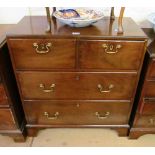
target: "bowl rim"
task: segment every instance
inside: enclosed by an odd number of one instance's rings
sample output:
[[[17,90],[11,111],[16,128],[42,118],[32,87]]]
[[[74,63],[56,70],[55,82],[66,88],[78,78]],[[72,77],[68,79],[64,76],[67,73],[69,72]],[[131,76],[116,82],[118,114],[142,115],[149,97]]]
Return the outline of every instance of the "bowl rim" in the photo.
[[[153,24],[155,24],[155,12],[151,12],[153,13],[150,13],[147,17],[148,20]]]
[[[66,19],[68,18],[63,18],[59,16],[56,15],[56,11],[57,12],[60,10],[56,10],[53,14],[54,17],[61,20],[67,21],[70,22],[68,21],[75,22],[89,22],[98,20],[103,18],[104,17],[106,16],[100,11],[96,11],[96,12],[100,12],[101,14],[102,15],[96,18],[95,18],[91,19],[93,18],[87,19],[82,19],[74,18]],[[93,10],[91,9],[84,9],[87,10]]]

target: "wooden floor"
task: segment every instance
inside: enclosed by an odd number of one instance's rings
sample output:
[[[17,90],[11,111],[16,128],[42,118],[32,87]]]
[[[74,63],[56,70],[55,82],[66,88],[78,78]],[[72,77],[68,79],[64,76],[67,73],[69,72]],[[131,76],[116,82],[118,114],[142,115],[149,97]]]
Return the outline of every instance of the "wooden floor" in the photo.
[[[67,146],[74,147],[88,147],[92,146],[96,147],[105,146],[122,147],[124,146],[129,147],[127,146],[136,147],[146,147],[144,146],[154,147],[155,145],[155,135],[145,135],[141,137],[137,140],[131,140],[126,137],[118,137],[116,132],[112,130],[106,129],[64,129],[58,128],[60,129],[50,129],[40,130],[37,137],[33,138],[28,137],[25,143],[14,143],[14,141],[9,137],[0,135],[0,146],[17,147],[38,147],[53,146],[58,147],[56,146],[65,147],[69,147]]]

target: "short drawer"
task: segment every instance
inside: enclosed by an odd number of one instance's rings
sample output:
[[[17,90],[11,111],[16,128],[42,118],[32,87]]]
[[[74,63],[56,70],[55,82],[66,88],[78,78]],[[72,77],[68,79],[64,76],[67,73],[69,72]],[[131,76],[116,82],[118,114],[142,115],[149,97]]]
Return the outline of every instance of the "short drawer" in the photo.
[[[114,69],[121,70],[121,69],[128,70],[136,70],[139,68],[144,52],[144,42],[142,41],[128,41],[120,40],[116,41],[112,40],[82,40],[84,41],[80,41],[79,45],[80,63],[80,68],[85,69],[100,69],[109,70],[107,69],[116,70]]]
[[[144,90],[144,96],[147,98],[151,97],[149,98],[155,98],[155,81],[148,81],[148,79],[145,83]]]
[[[49,101],[25,101],[24,104],[24,108],[28,124],[52,125],[114,125],[119,124],[117,125],[124,124],[128,124],[129,115],[130,111],[130,107],[131,107],[129,102],[77,102],[79,101],[75,102],[68,101],[64,102],[56,101],[53,102]]]
[[[5,108],[0,108],[0,130],[7,130],[16,129],[15,121],[13,116],[12,113],[11,109]]]
[[[0,105],[8,105],[8,101],[5,90],[4,89],[3,84],[0,83]]]
[[[155,59],[152,59],[149,65],[149,73],[148,78],[154,78],[155,80]]]
[[[136,128],[137,127],[144,127],[148,128],[151,127],[155,128],[155,115],[141,115],[139,116],[138,117],[135,123]]]
[[[142,114],[147,115],[155,115],[155,100],[149,99],[144,99],[143,101],[143,105]]]
[[[75,39],[9,39],[9,44],[16,68],[19,69],[60,69],[67,68],[65,69],[75,68]]]
[[[65,72],[60,73],[56,72],[18,72],[18,76],[22,95],[24,99],[77,99],[81,100],[86,99],[125,99],[130,99],[133,95],[136,82],[136,75],[134,74],[119,74],[90,73],[81,73]]]

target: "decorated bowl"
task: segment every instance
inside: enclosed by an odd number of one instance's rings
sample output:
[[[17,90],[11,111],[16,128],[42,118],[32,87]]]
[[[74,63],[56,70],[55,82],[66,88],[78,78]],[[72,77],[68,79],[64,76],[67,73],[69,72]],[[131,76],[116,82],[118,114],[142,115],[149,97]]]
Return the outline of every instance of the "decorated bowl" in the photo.
[[[148,19],[153,25],[154,33],[155,31],[155,12],[152,13],[148,15]]]
[[[104,17],[103,13],[99,11],[84,9],[65,9],[67,10],[63,9],[65,10],[59,10],[54,12],[53,15],[55,17],[61,22],[68,25],[72,27],[85,27],[91,25],[95,23]]]

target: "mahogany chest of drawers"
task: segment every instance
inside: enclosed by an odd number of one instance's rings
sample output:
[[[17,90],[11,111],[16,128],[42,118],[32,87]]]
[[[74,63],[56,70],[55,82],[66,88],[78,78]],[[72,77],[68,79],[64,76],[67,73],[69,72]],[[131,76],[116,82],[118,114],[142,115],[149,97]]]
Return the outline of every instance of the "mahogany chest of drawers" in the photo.
[[[6,42],[5,37],[5,35],[3,38],[3,33],[8,30],[11,25],[9,26],[0,26],[0,51],[0,134],[12,136],[15,142],[16,141],[20,142],[25,140],[26,133],[25,130],[25,124],[24,113],[23,111],[21,102],[17,87],[15,78],[13,72]]]
[[[34,17],[25,17],[22,20],[13,31],[8,33],[7,38],[10,54],[20,93],[27,122],[26,128],[29,136],[35,136],[39,129],[54,127],[103,127],[117,130],[120,136],[127,136],[129,127],[129,120],[141,69],[142,64],[144,57],[147,39],[145,35],[140,29],[132,20],[131,18],[124,18],[123,24],[124,26],[124,34],[117,35],[116,29],[117,27],[117,18],[112,21],[106,17],[92,26],[84,28],[73,28],[62,24],[57,21],[53,22],[51,34],[45,32],[47,22],[45,17]]]
[[[154,39],[155,33],[149,29],[144,29],[149,38],[149,43],[147,48],[147,52],[145,57],[145,61],[143,67],[139,84],[139,91],[137,91],[137,93],[136,102],[138,103],[138,107],[135,113],[136,114],[134,118],[133,124],[131,128],[129,137],[133,139],[135,138],[135,139],[145,134],[151,134],[155,133],[155,43]]]

